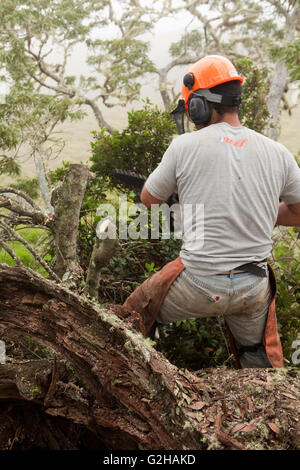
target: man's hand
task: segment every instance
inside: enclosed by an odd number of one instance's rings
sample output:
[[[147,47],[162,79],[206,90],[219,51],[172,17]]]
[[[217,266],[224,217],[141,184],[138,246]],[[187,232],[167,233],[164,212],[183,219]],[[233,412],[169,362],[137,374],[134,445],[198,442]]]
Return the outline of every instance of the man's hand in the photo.
[[[144,186],[141,193],[141,202],[148,208],[150,208],[152,204],[159,204],[159,205],[165,202],[166,201],[160,200],[151,195],[146,188],[144,184]]]
[[[300,203],[289,205],[287,206],[284,202],[280,202],[278,216],[276,224],[278,225],[289,226],[300,226]]]

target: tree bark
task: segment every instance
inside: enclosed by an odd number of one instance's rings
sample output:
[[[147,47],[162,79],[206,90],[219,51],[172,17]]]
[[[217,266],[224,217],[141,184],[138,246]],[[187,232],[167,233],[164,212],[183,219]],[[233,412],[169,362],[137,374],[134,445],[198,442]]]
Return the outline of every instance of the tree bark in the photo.
[[[74,283],[77,285],[82,272],[77,260],[77,241],[80,211],[87,184],[91,174],[85,165],[77,164],[70,164],[67,175],[61,185],[54,190],[52,194],[51,203],[53,204],[55,213],[54,222],[52,229],[54,235],[56,263],[54,270],[58,276],[70,284]]]
[[[46,211],[51,217],[54,213],[54,210],[51,204],[51,199],[50,194],[49,187],[46,176],[46,171],[43,157],[43,153],[41,145],[37,145],[36,151],[34,154],[34,158],[38,179],[40,191],[46,207]]]
[[[294,371],[278,370],[216,370],[202,371],[196,374],[181,370],[172,365],[146,341],[139,332],[139,316],[134,312],[125,311],[122,307],[104,308],[76,295],[66,288],[57,285],[24,268],[0,266],[0,324],[5,330],[4,336],[15,338],[26,336],[56,352],[61,360],[43,364],[39,361],[16,366],[2,365],[0,371],[0,398],[8,400],[23,400],[25,405],[34,403],[38,405],[41,413],[63,418],[86,427],[100,437],[106,449],[143,448],[151,450],[245,448],[299,448],[299,409],[295,406],[300,395],[300,387]],[[113,439],[104,438],[114,435]]]
[[[13,213],[20,217],[26,218],[36,225],[46,225],[45,221],[46,215],[34,202],[29,196],[21,191],[17,190],[13,188],[5,188],[1,187],[0,190],[0,208],[2,207],[7,209]]]
[[[266,134],[273,140],[277,140],[280,133],[280,106],[282,97],[286,86],[287,80],[287,68],[284,62],[278,61],[276,64],[269,92],[267,99],[267,105],[270,116],[267,126],[265,130]]]
[[[101,270],[109,261],[116,251],[118,245],[118,241],[116,238],[116,226],[108,219],[98,224],[96,232],[96,238],[90,260],[86,278],[85,292],[97,301],[99,300],[99,286],[101,275]],[[109,238],[111,229],[113,232],[113,237]]]
[[[285,62],[282,59],[277,61],[272,79],[270,88],[267,100],[267,104],[270,116],[268,124],[265,130],[266,134],[271,138],[275,140],[279,137],[280,131],[280,119],[281,111],[280,106],[283,95],[288,82],[288,70]],[[277,12],[285,17],[285,26],[284,37],[281,43],[281,47],[293,42],[296,34],[300,17],[300,8],[299,3],[295,2],[293,6],[290,10],[285,8],[285,6],[280,4],[280,2],[271,2],[277,11]]]
[[[113,127],[108,124],[104,118],[102,113],[101,112],[101,111],[95,100],[84,98],[85,104],[91,107],[99,126],[102,127],[106,128],[109,133],[112,133],[114,129],[113,128]]]

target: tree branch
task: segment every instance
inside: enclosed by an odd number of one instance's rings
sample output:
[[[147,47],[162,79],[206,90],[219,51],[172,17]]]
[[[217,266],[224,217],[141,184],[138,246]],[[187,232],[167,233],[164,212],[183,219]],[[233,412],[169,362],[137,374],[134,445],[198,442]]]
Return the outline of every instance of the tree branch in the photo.
[[[96,234],[96,238],[92,254],[90,260],[87,274],[85,290],[91,297],[98,301],[99,293],[99,285],[101,273],[101,269],[106,265],[114,254],[117,248],[118,242],[116,238],[116,227],[109,219],[102,221]]]
[[[46,211],[50,216],[54,216],[54,209],[51,204],[51,200],[48,182],[46,177],[46,173],[43,155],[42,148],[41,144],[36,143],[34,150],[34,160],[36,168],[38,179],[40,189],[44,202],[46,206]]]
[[[19,197],[24,199],[27,203],[31,205],[34,210],[37,211],[42,212],[41,209],[34,201],[29,195],[20,190],[14,189],[16,188],[6,187],[0,187],[0,194],[9,193],[15,194]]]
[[[14,239],[22,243],[33,256],[48,273],[52,279],[53,279],[58,282],[60,282],[60,280],[57,276],[51,269],[48,265],[39,255],[28,242],[13,229],[7,224],[3,221],[0,220],[0,226],[2,226],[13,238]]]
[[[80,212],[82,202],[85,192],[87,184],[91,176],[87,166],[79,164],[70,164],[67,174],[62,184],[53,191],[51,200],[55,213],[53,231],[56,250],[56,257],[55,272],[59,277],[69,281],[70,285],[74,283],[76,285],[80,282],[82,271],[77,259],[77,240]]]
[[[26,208],[20,204],[10,198],[6,196],[0,196],[0,207],[3,207],[21,216],[24,216],[30,218],[32,222],[36,224],[40,224],[44,225],[45,223],[45,214],[43,213],[39,210],[32,210],[32,211]]]
[[[21,260],[14,252],[5,242],[0,239],[0,244],[3,248],[11,257],[16,263],[17,266],[22,266],[23,264]]]

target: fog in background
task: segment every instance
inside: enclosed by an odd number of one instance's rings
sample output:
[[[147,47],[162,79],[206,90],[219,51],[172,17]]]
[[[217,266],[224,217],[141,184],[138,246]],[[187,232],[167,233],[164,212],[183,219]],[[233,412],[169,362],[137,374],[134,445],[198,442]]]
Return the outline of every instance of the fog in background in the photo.
[[[92,138],[91,131],[96,130],[98,126],[95,118],[89,107],[85,108],[87,115],[82,121],[72,122],[67,121],[57,127],[59,133],[64,137],[66,144],[62,154],[55,160],[48,162],[49,169],[57,168],[62,160],[76,162],[86,162],[91,155],[90,144]],[[182,14],[172,18],[163,18],[156,24],[152,32],[148,32],[141,38],[151,44],[150,56],[156,66],[160,68],[166,65],[171,59],[168,51],[171,43],[179,40],[186,28],[195,28],[187,14]],[[111,108],[101,107],[105,120],[111,124],[114,128],[121,129],[127,125],[127,112],[132,109],[137,109],[143,107],[143,100],[147,97],[163,110],[163,105],[158,89],[158,77],[154,74],[148,74],[142,78],[143,82],[141,97],[139,100],[128,104],[125,108],[118,106]],[[298,136],[298,128],[300,120],[300,105],[295,108],[292,118],[285,111],[282,116],[282,131],[279,140],[295,154],[300,152],[300,146]],[[81,43],[75,47],[71,56],[68,69],[68,75],[91,75],[94,71],[86,64],[87,48]],[[187,66],[175,67],[169,75],[169,81],[178,93],[181,89],[182,78]],[[23,162],[23,175],[32,176],[34,172],[33,163],[28,159]],[[101,39],[107,39],[115,36],[114,28],[109,26],[101,30]],[[289,94],[289,99],[292,104],[297,104],[298,88],[296,84]],[[0,83],[0,95],[5,93],[7,87]],[[54,63],[59,59],[59,55],[54,53],[52,59]],[[95,36],[100,36],[97,31],[95,31]],[[0,184],[4,178],[0,177]]]

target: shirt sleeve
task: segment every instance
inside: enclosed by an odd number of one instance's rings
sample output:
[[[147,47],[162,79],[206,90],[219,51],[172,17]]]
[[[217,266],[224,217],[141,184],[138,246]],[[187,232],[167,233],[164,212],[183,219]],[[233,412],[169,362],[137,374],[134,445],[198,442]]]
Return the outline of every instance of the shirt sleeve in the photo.
[[[292,154],[288,153],[288,163],[286,179],[280,198],[288,205],[293,204],[300,203],[300,169],[298,164]]]
[[[161,200],[166,201],[172,193],[176,190],[177,186],[176,175],[176,163],[177,157],[176,152],[174,148],[174,140],[166,151],[158,167],[151,173],[146,182],[145,186],[149,193],[156,198]]]

